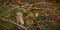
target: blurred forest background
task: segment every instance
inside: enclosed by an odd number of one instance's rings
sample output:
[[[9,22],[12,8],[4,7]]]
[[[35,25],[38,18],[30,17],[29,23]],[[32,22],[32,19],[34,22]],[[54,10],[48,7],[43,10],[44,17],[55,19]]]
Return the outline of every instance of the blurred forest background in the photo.
[[[0,0],[0,30],[60,30],[60,0]]]

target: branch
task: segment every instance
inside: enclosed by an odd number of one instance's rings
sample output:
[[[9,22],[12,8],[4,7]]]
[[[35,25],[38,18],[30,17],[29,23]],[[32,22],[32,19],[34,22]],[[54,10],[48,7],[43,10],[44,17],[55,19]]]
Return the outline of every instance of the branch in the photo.
[[[20,27],[21,27],[26,30],[29,30],[27,28],[21,25],[17,24],[16,23],[3,18],[0,18],[1,19],[4,21],[10,22],[14,24],[19,26]]]

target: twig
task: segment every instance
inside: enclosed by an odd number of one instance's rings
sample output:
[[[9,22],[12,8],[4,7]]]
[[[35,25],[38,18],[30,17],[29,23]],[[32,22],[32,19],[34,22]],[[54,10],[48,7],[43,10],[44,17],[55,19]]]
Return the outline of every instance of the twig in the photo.
[[[9,14],[4,17],[2,18],[5,18],[11,15],[12,14]]]
[[[21,25],[17,24],[16,23],[3,18],[0,18],[1,19],[5,21],[13,23],[13,24],[18,25],[18,26],[24,28],[22,29],[29,30],[27,28]]]

